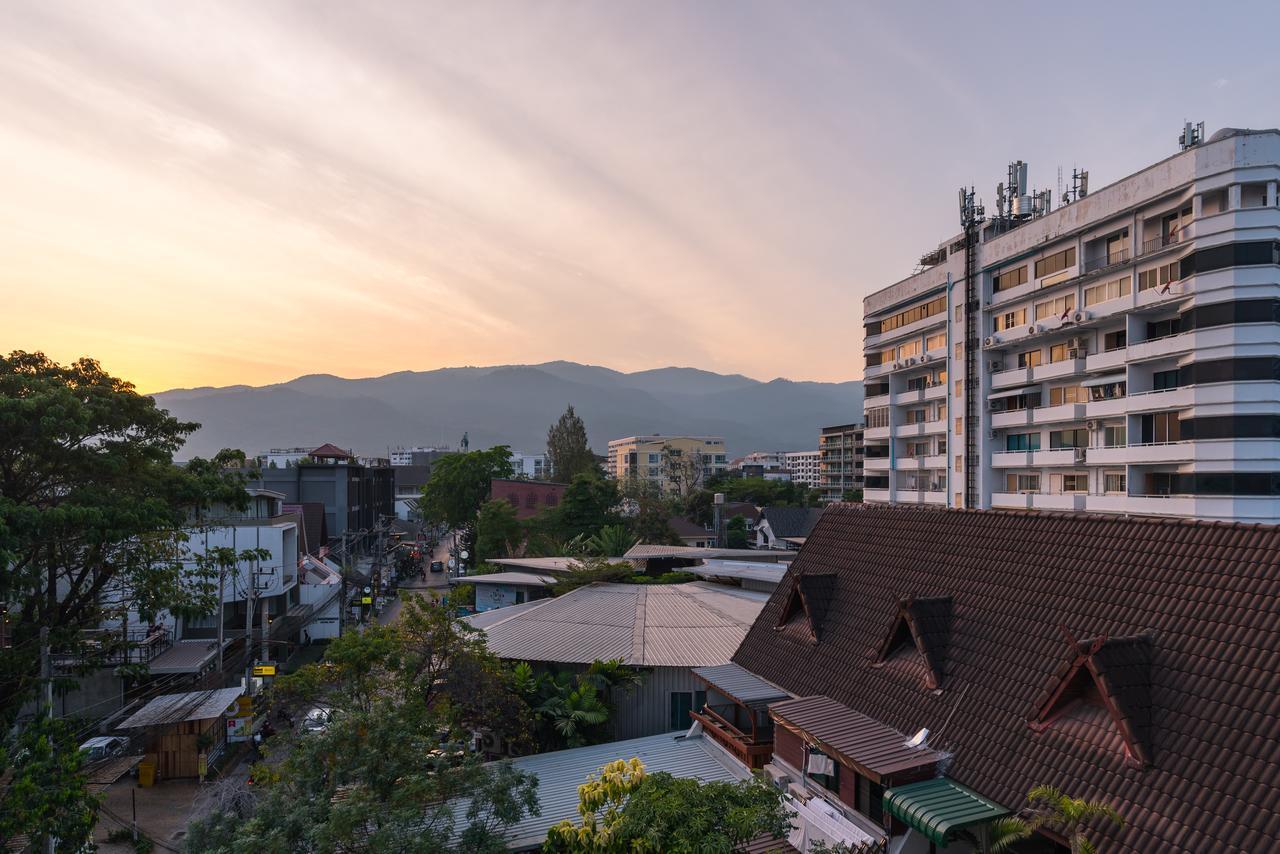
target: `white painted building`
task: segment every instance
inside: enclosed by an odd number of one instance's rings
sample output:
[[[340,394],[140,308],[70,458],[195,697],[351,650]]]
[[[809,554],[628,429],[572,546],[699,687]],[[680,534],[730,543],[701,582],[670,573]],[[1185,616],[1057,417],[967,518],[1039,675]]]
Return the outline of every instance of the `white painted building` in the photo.
[[[1203,142],[1191,127],[1186,149],[1093,193],[1076,192],[1055,210],[1050,192],[1033,193],[1024,163],[1010,166],[1008,201],[920,261],[927,269],[865,298],[866,500],[978,507],[1093,511],[1274,522],[1280,515],[1280,132],[1224,129]]]
[[[817,450],[810,451],[793,451],[783,453],[783,468],[789,472],[791,481],[809,487],[817,487],[821,479],[821,453]]]
[[[542,480],[549,479],[551,475],[550,466],[545,453],[529,454],[512,452],[511,457],[515,478],[524,477],[535,480]]]

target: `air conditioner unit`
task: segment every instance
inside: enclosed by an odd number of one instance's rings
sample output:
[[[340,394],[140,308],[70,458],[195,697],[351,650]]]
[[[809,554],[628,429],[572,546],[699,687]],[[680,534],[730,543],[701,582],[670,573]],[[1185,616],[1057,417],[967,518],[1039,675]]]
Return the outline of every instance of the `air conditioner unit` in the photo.
[[[1038,334],[1044,331],[1044,326],[1037,324],[1030,324],[1026,331],[1028,335],[1033,335]]]
[[[1003,369],[1002,362],[997,360],[993,360],[988,362],[988,368],[989,372],[997,372]]]
[[[895,361],[893,364],[893,369],[896,370],[900,369],[904,366],[902,361]]]
[[[997,431],[993,429],[988,431],[987,436],[988,440],[993,440],[997,438]]]
[[[1092,313],[1084,310],[1077,310],[1072,315],[1072,320],[1076,323],[1081,323],[1089,321],[1092,317]]]
[[[911,357],[906,360],[906,365],[909,366],[915,365],[917,362],[917,357]]]
[[[1086,423],[1086,428],[1089,430],[1095,430],[1100,428],[1100,422],[1096,420],[1088,420]]]
[[[928,353],[921,355],[920,359],[921,363],[930,361],[932,357]]]
[[[1079,350],[1070,347],[1067,351],[1067,358],[1070,360],[1075,360],[1083,357],[1084,354]]]
[[[983,342],[984,346],[988,347],[993,346],[1000,342],[997,336],[992,335],[985,337]]]

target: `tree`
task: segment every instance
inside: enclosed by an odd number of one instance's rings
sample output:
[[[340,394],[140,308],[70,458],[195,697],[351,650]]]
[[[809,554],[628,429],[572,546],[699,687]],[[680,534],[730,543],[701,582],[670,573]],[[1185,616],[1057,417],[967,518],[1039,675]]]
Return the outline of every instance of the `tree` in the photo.
[[[554,671],[535,672],[528,662],[519,662],[512,670],[512,683],[533,709],[535,717],[535,736],[541,751],[581,746],[609,740],[610,735],[607,725],[617,708],[621,695],[630,693],[644,681],[647,671],[625,665],[619,659],[605,661],[597,660],[584,672]]]
[[[508,446],[500,445],[484,451],[464,452],[444,455],[434,462],[431,477],[423,487],[419,507],[425,521],[434,524],[444,524],[453,530],[471,527],[481,506],[489,497],[492,479],[511,478],[514,472]]]
[[[641,543],[660,545],[679,545],[683,542],[670,523],[671,511],[669,505],[661,499],[646,497],[638,501],[638,511],[633,521],[635,533]]]
[[[726,548],[743,549],[748,548],[747,527],[747,520],[741,515],[736,515],[726,523]]]
[[[0,748],[0,768],[9,768],[9,778],[0,789],[0,849],[24,833],[39,850],[44,850],[50,837],[59,840],[59,850],[77,851],[90,842],[97,812],[97,800],[87,789],[88,777],[83,771],[83,754],[78,750],[75,733],[64,721],[41,716],[8,739]]]
[[[661,450],[661,469],[664,483],[677,496],[687,496],[701,487],[707,471],[707,466],[701,453],[695,450],[687,452],[665,443]]]
[[[510,502],[501,499],[488,501],[481,506],[476,519],[476,533],[475,550],[477,563],[488,560],[513,556],[525,539],[526,535],[523,526],[517,517],[517,512]]]
[[[513,688],[510,675],[485,648],[481,634],[443,609],[411,595],[397,623],[343,635],[331,642],[323,662],[306,666],[276,682],[269,699],[275,708],[310,708],[320,703],[331,710],[326,727],[316,732],[284,732],[267,742],[268,761],[255,767],[251,803],[223,798],[191,829],[189,850],[286,852],[463,851],[502,851],[501,828],[537,811],[536,779],[504,763],[487,765],[467,746],[474,731],[494,731],[515,742],[532,713]]]
[[[553,479],[567,484],[581,474],[597,474],[599,468],[594,454],[589,447],[584,421],[575,413],[573,406],[569,405],[566,411],[548,431],[547,442],[547,454]]]
[[[615,482],[590,474],[580,474],[569,484],[558,506],[544,512],[545,524],[549,531],[562,540],[568,540],[581,536],[584,540],[594,536],[603,528],[621,521],[618,511],[621,498]]]
[[[637,538],[625,525],[618,524],[604,526],[592,537],[587,542],[587,547],[592,555],[600,557],[621,557],[637,543]]]
[[[1053,786],[1041,785],[1031,789],[1027,796],[1029,817],[1011,816],[992,823],[991,832],[992,840],[986,850],[992,854],[1007,851],[1014,842],[1026,838],[1041,827],[1050,826],[1067,838],[1072,854],[1095,854],[1096,848],[1087,835],[1087,826],[1104,819],[1118,827],[1125,823],[1119,812],[1105,802],[1070,797]]]
[[[136,602],[153,611],[163,608],[209,611],[214,587],[189,561],[185,542],[189,513],[219,503],[241,506],[247,501],[243,478],[224,464],[236,454],[224,451],[215,462],[194,461],[184,468],[173,465],[173,455],[198,425],[174,419],[124,381],[108,374],[92,358],[61,366],[41,354],[16,351],[0,359],[0,567],[0,603],[6,603],[11,646],[0,651],[0,729],[7,729],[22,706],[33,697],[39,678],[39,632],[47,627],[51,647],[82,662],[86,671],[117,651],[118,636],[90,646],[82,629],[98,627],[105,618],[118,617]]]
[[[551,827],[543,852],[671,852],[675,854],[730,853],[762,834],[784,840],[790,829],[790,815],[778,790],[756,778],[732,783],[715,781],[706,784],[690,778],[677,778],[665,772],[647,774],[639,758],[611,762],[579,789],[581,823],[565,821]]]

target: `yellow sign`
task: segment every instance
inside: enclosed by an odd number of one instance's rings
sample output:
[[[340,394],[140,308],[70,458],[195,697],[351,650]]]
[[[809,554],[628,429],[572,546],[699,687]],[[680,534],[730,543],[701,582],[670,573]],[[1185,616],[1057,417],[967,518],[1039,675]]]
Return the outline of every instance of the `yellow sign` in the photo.
[[[273,677],[277,675],[277,665],[273,664],[257,664],[253,666],[252,675],[262,677]]]
[[[366,605],[372,605],[373,601],[372,596],[364,596],[361,600],[361,604]]]

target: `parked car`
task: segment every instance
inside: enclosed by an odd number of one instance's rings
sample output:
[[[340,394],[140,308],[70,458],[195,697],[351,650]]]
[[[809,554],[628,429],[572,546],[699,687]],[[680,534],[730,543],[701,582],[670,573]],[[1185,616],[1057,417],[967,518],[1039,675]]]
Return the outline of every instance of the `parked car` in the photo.
[[[325,706],[316,706],[307,711],[303,718],[300,728],[301,732],[305,733],[322,732],[326,730],[332,720],[332,709]]]
[[[91,763],[98,762],[121,755],[127,744],[125,739],[112,736],[99,736],[90,739],[80,745],[79,749],[85,753],[85,763]]]
[[[430,565],[430,571],[434,573],[443,572],[444,570],[444,562],[436,560],[438,561],[432,561]]]

